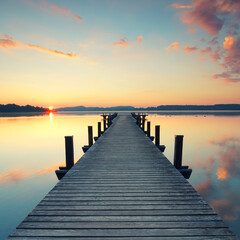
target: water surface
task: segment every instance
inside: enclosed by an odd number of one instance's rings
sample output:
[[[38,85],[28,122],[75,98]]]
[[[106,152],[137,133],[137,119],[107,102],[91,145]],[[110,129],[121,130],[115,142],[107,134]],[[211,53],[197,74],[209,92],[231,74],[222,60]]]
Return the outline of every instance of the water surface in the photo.
[[[18,116],[14,115],[10,116],[7,115],[0,117],[0,157],[1,161],[0,180],[0,214],[1,218],[0,225],[0,235],[3,240],[19,224],[57,182],[54,171],[60,165],[64,165],[65,158],[64,145],[64,136],[74,135],[74,148],[75,162],[83,155],[81,147],[87,143],[87,126],[93,126],[95,137],[97,133],[97,122],[101,120],[100,113],[94,112],[63,112],[46,115]],[[239,187],[240,183],[240,133],[239,126],[240,118],[239,114],[227,115],[223,113],[216,115],[212,113],[179,113],[151,112],[147,118],[151,123],[151,131],[154,136],[154,125],[161,125],[161,144],[166,145],[165,155],[172,163],[174,144],[174,136],[178,134],[184,136],[183,164],[188,165],[194,170],[189,181],[218,213],[236,234],[240,235],[239,225],[240,199]]]

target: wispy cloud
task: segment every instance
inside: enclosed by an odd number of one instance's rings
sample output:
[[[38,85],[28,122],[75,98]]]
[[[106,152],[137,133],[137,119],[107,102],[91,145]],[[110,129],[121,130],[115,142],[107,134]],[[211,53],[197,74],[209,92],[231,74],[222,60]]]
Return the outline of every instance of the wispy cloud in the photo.
[[[192,47],[186,46],[183,50],[187,52],[193,52],[199,49],[196,47]]]
[[[174,3],[170,5],[173,7],[179,9],[189,9],[193,7],[190,5],[182,5],[178,3]]]
[[[126,37],[121,38],[120,41],[116,42],[115,42],[111,45],[118,46],[126,47],[126,48],[134,45],[135,44],[141,44],[143,39],[143,36],[139,36],[135,39],[130,40]],[[117,53],[119,52],[115,50],[114,52]]]
[[[30,48],[34,48],[38,50],[54,54],[68,57],[77,57],[77,54],[75,53],[66,53],[59,51],[46,48],[36,45],[24,43],[25,46]]]
[[[54,4],[51,4],[51,8],[56,11],[56,12],[70,17],[73,18],[79,22],[82,22],[83,20],[83,18],[78,15],[72,13],[69,9],[62,7],[60,7]]]
[[[122,40],[121,38],[119,42],[114,42],[113,45],[118,46],[128,47],[129,43],[128,45],[128,39],[126,38],[122,38]]]
[[[80,16],[71,12],[71,10],[64,7],[60,7],[55,4],[51,4],[46,1],[48,0],[42,0],[38,2],[34,1],[24,0],[25,3],[33,7],[41,10],[44,11],[48,12],[50,14],[55,15],[57,14],[64,15],[71,18],[77,20],[75,21],[82,22],[83,20],[84,19]]]
[[[178,50],[180,46],[180,43],[179,42],[175,42],[173,43],[166,48],[167,51],[171,49]]]
[[[5,34],[1,34],[0,37],[5,37],[2,39],[0,39],[0,47],[6,48],[10,48],[12,47],[16,48],[17,47],[24,46],[28,48],[33,48],[38,50],[41,51],[47,52],[52,54],[68,57],[74,58],[72,57],[77,57],[77,54],[75,53],[66,53],[56,50],[49,49],[44,47],[32,44],[27,43],[20,41],[18,41],[9,36]]]

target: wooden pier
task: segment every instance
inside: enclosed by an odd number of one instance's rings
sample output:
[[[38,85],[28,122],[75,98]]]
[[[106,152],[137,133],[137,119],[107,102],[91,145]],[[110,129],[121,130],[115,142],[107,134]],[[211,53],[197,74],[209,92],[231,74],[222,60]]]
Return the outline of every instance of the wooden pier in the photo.
[[[163,239],[168,240],[177,239],[181,240],[214,239],[237,239],[217,214],[208,205],[189,183],[169,161],[136,124],[131,115],[119,115],[113,122],[111,126],[88,150],[83,156],[66,174],[7,239],[73,239],[102,240],[107,239],[112,240],[150,240]]]

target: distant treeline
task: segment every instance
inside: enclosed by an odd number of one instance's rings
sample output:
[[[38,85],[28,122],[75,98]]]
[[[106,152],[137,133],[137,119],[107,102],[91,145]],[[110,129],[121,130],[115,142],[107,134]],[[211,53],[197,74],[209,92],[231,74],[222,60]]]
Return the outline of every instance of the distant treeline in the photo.
[[[101,107],[86,107],[82,106],[70,107],[59,108],[55,110],[62,111],[213,111],[234,110],[240,110],[240,104],[216,104],[214,105],[162,105],[155,107],[137,108],[130,106],[126,106],[106,107],[107,108]]]
[[[32,105],[21,106],[14,104],[8,104],[4,105],[0,104],[0,112],[42,112],[46,111],[46,108],[38,107],[30,106]]]

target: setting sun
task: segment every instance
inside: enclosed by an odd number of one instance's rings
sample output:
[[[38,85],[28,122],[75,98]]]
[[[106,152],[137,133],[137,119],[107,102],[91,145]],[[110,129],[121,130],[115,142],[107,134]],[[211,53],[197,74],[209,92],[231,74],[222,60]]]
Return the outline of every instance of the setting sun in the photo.
[[[48,111],[53,111],[53,107],[48,107]]]

